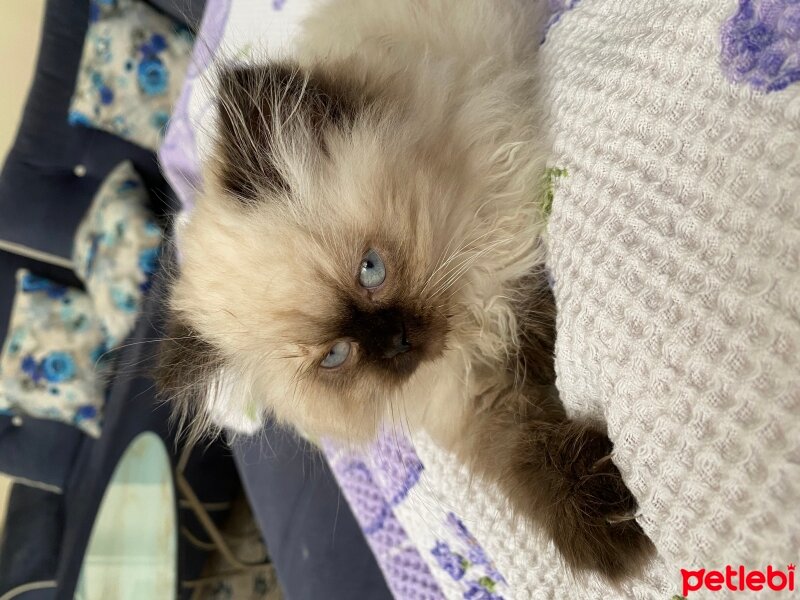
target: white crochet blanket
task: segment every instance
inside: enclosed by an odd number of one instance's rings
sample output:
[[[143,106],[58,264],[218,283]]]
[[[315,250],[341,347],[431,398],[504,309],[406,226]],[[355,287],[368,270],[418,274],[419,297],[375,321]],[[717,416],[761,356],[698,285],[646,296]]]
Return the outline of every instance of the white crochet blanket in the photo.
[[[423,438],[381,440],[371,452],[356,457],[329,447],[327,455],[397,598],[668,598],[682,590],[680,569],[725,569],[725,565],[783,569],[800,559],[800,154],[800,4],[796,0],[548,0],[554,13],[542,52],[553,152],[551,164],[567,172],[554,181],[549,260],[558,307],[557,374],[560,393],[571,415],[596,417],[607,422],[616,462],[642,507],[639,521],[661,554],[642,578],[613,591],[597,579],[576,581],[560,566],[552,545],[509,520],[501,496],[469,480],[456,462]],[[310,7],[310,0],[211,0],[198,47],[198,73],[208,65],[202,49],[232,55],[256,48],[285,49],[299,17]],[[161,156],[168,173],[188,204],[203,146],[202,120],[209,103],[191,74]]]

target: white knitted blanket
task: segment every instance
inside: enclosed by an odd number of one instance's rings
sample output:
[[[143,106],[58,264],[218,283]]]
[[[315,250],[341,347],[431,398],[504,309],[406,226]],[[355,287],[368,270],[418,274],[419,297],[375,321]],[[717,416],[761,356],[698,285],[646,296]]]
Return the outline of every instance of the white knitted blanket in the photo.
[[[576,581],[560,566],[552,545],[508,518],[501,496],[471,481],[457,463],[421,436],[410,440],[385,439],[359,457],[329,448],[328,457],[397,598],[667,598],[682,592],[681,569],[780,568],[800,560],[800,162],[800,8],[798,0],[548,0],[554,13],[541,53],[554,150],[551,165],[563,170],[554,181],[549,260],[558,307],[557,374],[562,398],[572,416],[593,416],[607,423],[617,464],[642,507],[639,520],[661,555],[642,578],[614,590],[594,578]],[[283,48],[310,0],[211,0],[200,41],[216,51],[213,28],[222,23],[222,52],[231,55],[256,47]],[[161,157],[177,189],[196,176],[196,148],[202,154],[204,131],[200,124],[209,101],[190,78]],[[182,128],[192,132],[191,149],[181,134]],[[706,588],[689,596],[708,597]],[[763,597],[781,596],[767,588]]]

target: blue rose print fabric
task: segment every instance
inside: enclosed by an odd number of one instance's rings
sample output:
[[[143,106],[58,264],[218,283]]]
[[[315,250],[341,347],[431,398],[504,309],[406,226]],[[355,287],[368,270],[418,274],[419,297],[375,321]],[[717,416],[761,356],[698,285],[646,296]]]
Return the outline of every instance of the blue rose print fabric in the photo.
[[[129,161],[124,161],[110,173],[98,191],[89,210],[77,230],[73,253],[76,274],[83,280],[105,333],[108,346],[112,348],[121,343],[132,330],[145,293],[149,290],[153,276],[158,266],[162,231],[147,207],[148,194],[141,179]]]
[[[147,208],[147,191],[130,162],[125,161],[112,171],[100,187],[87,214],[77,230],[73,254],[76,274],[83,280],[86,291],[65,287],[24,270],[18,271],[16,295],[7,337],[0,356],[0,414],[22,414],[61,421],[78,427],[90,436],[98,436],[101,428],[104,399],[103,374],[109,355],[130,333],[158,265],[162,231]]]
[[[92,300],[84,291],[62,286],[23,269],[17,272],[17,289],[8,333],[0,360],[0,414],[23,413],[34,417],[58,420],[78,427],[91,436],[99,436],[103,400],[102,379],[98,372],[102,367],[107,349],[101,324],[95,312]]]
[[[151,150],[157,150],[188,66],[193,44],[193,36],[187,28],[159,12],[141,0],[90,0],[90,23],[86,37],[76,86],[69,113],[70,124],[99,128],[122,137]]]

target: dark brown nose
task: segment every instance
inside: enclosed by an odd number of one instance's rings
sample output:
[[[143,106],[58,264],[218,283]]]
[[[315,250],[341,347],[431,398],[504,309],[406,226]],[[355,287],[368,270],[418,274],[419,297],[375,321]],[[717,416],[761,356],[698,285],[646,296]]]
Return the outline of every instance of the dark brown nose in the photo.
[[[407,318],[403,311],[395,308],[390,308],[369,312],[356,312],[350,322],[346,335],[351,335],[357,339],[366,354],[376,359],[390,360],[413,349],[411,330],[414,324],[414,319]]]
[[[402,331],[392,335],[388,345],[385,349],[383,354],[384,358],[390,359],[400,354],[407,352],[412,348],[406,337],[406,332],[404,324],[401,323]]]

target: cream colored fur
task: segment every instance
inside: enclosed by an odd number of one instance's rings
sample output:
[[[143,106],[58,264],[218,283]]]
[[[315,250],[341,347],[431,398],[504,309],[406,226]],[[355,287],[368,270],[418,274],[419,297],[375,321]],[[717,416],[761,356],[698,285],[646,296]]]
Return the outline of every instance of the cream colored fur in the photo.
[[[359,120],[348,134],[330,133],[326,156],[309,145],[310,132],[299,129],[279,135],[279,160],[292,186],[292,201],[277,201],[275,191],[265,191],[263,201],[243,211],[222,192],[214,160],[206,165],[204,190],[181,238],[182,269],[173,290],[170,308],[221,353],[225,366],[209,383],[207,410],[216,424],[247,432],[255,431],[268,414],[314,438],[329,437],[355,443],[370,439],[382,421],[401,427],[425,427],[446,446],[455,441],[475,395],[513,385],[514,372],[506,368],[517,352],[519,326],[513,304],[523,292],[521,278],[543,267],[541,184],[548,147],[538,124],[535,74],[541,3],[518,0],[334,0],[323,4],[306,23],[298,46],[299,65],[309,68],[350,65],[362,87],[387,108]],[[332,343],[318,333],[336,316],[333,298],[350,280],[364,249],[383,239],[388,275],[386,296],[401,295],[437,309],[448,322],[442,355],[421,365],[404,385],[393,386],[368,376],[349,382],[346,369],[335,392],[317,378],[318,364]],[[400,270],[404,278],[391,279]]]

